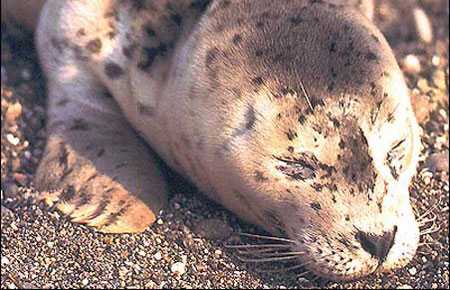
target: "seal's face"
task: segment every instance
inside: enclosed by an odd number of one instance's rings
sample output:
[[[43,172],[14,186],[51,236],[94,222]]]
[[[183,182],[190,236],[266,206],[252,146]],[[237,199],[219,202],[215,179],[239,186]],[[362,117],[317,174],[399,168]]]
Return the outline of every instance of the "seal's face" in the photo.
[[[419,146],[418,127],[412,111],[405,83],[391,50],[382,35],[368,20],[352,11],[320,1],[300,1],[293,6],[281,9],[270,1],[266,1],[268,10],[256,11],[231,5],[205,19],[197,36],[192,37],[190,45],[198,47],[198,53],[192,56],[191,65],[197,67],[194,74],[188,76],[194,90],[199,91],[199,83],[208,88],[201,93],[202,108],[207,106],[207,115],[193,121],[203,132],[215,137],[206,139],[209,156],[202,161],[208,168],[205,174],[209,177],[203,190],[240,216],[275,234],[281,234],[294,241],[292,251],[298,253],[299,262],[317,275],[334,280],[347,280],[370,274],[377,270],[387,270],[405,265],[414,255],[419,238],[419,231],[409,201],[408,187],[416,168]],[[236,19],[236,25],[227,28],[228,19]],[[239,16],[248,21],[239,21]]]
[[[263,93],[253,106],[255,122],[251,136],[233,139],[230,148],[236,148],[235,154],[236,169],[246,178],[245,185],[238,190],[254,197],[254,204],[249,206],[249,210],[255,212],[259,223],[270,232],[279,233],[293,240],[292,251],[299,253],[299,261],[314,273],[332,280],[347,280],[367,275],[375,271],[386,271],[406,265],[413,258],[419,239],[419,232],[410,203],[408,187],[416,168],[418,153],[418,128],[410,107],[407,93],[400,74],[396,80],[395,73],[391,73],[391,81],[384,88],[388,95],[379,106],[371,107],[357,101],[360,96],[342,95],[337,102],[324,96],[324,103],[314,107],[314,113],[303,114],[300,123],[294,109],[301,96],[289,94],[283,96],[283,108],[288,117],[269,114],[264,99],[271,99]],[[252,166],[248,165],[250,156],[242,153],[242,148],[250,148],[252,152]],[[248,118],[248,112],[242,119]],[[293,107],[289,105],[291,99]]]
[[[401,102],[394,107],[386,104],[390,102],[395,103],[404,98],[397,95],[396,99],[385,100],[385,108],[380,107],[376,121],[369,116],[346,114],[339,107],[319,109],[307,118],[304,126],[312,129],[310,134],[299,135],[309,129],[299,129],[297,139],[308,139],[308,142],[298,141],[291,153],[273,154],[275,160],[273,174],[268,179],[280,180],[278,189],[285,188],[285,200],[272,215],[285,235],[299,243],[293,247],[295,252],[304,252],[299,261],[308,264],[307,268],[317,274],[330,279],[345,280],[369,274],[376,270],[388,270],[402,266],[411,260],[415,252],[419,238],[419,231],[409,201],[408,186],[417,161],[417,136],[415,120],[406,104]],[[360,105],[355,104],[355,112],[362,112]],[[317,116],[332,116],[325,121]],[[390,114],[395,110],[395,118]],[[342,103],[347,103],[344,96]]]

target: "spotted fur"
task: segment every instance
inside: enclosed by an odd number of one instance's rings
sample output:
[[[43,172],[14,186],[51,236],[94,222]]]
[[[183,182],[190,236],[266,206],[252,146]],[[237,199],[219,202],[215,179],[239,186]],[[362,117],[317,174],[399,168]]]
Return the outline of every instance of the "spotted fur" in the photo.
[[[414,117],[403,76],[385,39],[370,20],[373,16],[373,1],[313,0],[177,0],[120,0],[82,1],[48,1],[43,9],[37,32],[37,47],[49,83],[47,148],[36,175],[36,183],[46,201],[55,204],[75,222],[84,222],[105,232],[139,232],[152,222],[167,200],[166,188],[151,154],[129,125],[170,165],[188,178],[213,199],[248,221],[259,225],[268,231],[295,240],[291,250],[304,253],[297,258],[313,273],[333,280],[348,280],[378,271],[387,271],[403,266],[412,259],[418,243],[418,228],[409,202],[408,187],[417,163],[419,143],[418,126]],[[113,98],[104,97],[109,92]]]

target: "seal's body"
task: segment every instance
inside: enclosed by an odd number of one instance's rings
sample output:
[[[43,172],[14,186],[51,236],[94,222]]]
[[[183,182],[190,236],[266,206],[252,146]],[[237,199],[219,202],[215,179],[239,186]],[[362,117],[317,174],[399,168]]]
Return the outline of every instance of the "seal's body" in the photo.
[[[402,266],[413,258],[420,235],[409,201],[408,186],[417,164],[419,146],[418,127],[412,110],[403,76],[385,39],[369,19],[373,12],[369,1],[344,6],[345,1],[306,0],[288,1],[257,0],[101,1],[67,1],[48,1],[43,9],[37,32],[37,45],[42,64],[48,79],[48,146],[36,175],[36,184],[48,202],[58,202],[58,208],[77,222],[84,222],[105,232],[134,232],[143,230],[166,203],[166,188],[154,160],[128,124],[171,166],[194,182],[206,194],[248,221],[259,225],[271,233],[285,236],[295,241],[292,249],[311,272],[329,279],[346,280]]]

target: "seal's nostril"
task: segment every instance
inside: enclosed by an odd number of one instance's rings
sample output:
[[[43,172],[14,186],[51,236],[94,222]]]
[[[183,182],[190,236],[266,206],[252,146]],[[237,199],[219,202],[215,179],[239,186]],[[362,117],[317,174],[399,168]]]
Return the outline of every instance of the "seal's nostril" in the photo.
[[[376,235],[362,231],[358,231],[356,237],[360,243],[363,249],[376,258],[381,261],[384,261],[389,251],[393,247],[395,235],[397,231],[397,226],[394,226],[393,230],[385,232],[381,235]]]

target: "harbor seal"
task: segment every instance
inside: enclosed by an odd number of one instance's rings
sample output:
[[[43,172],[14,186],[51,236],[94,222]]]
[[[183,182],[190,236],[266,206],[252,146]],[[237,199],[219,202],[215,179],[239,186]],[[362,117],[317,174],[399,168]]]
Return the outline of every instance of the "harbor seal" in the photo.
[[[370,6],[364,1],[308,0],[276,1],[269,0],[89,1],[47,1],[42,11],[36,34],[38,52],[48,83],[48,101],[47,146],[35,176],[35,184],[48,204],[54,204],[73,221],[84,223],[109,233],[138,232],[154,221],[156,213],[167,204],[167,189],[157,164],[138,134],[172,167],[196,184],[204,193],[242,218],[292,242],[290,248],[299,263],[312,273],[331,280],[349,280],[379,271],[388,271],[403,266],[411,260],[417,248],[419,231],[409,200],[408,187],[416,168],[420,145],[418,129],[402,74],[384,37],[370,20]]]

